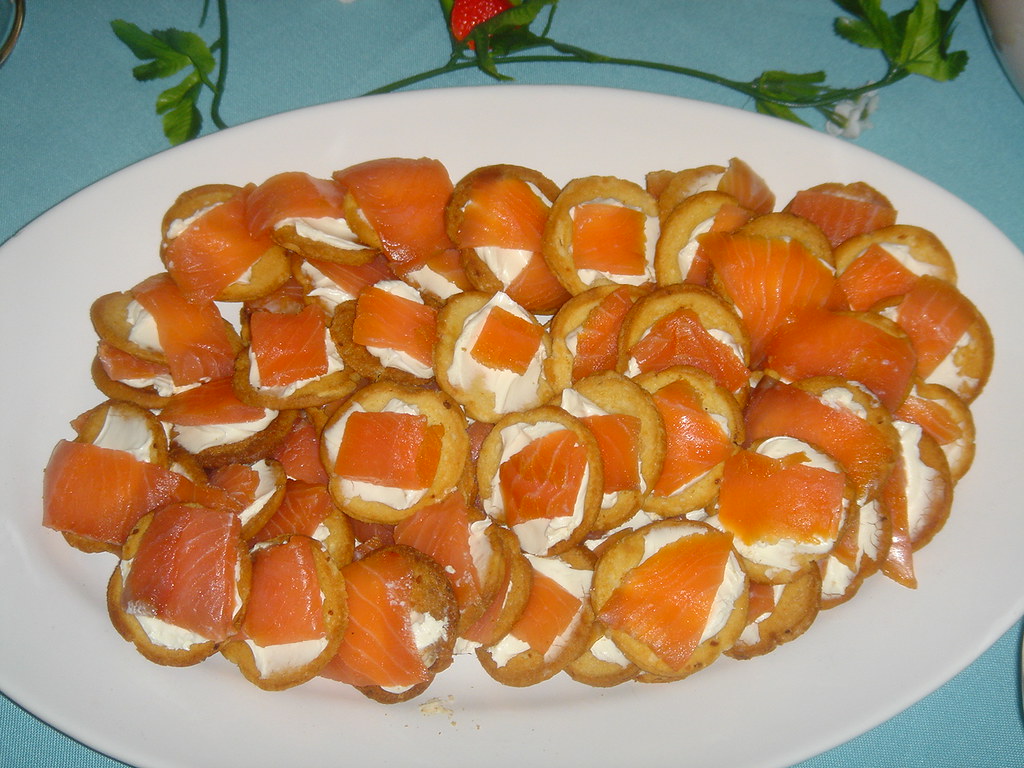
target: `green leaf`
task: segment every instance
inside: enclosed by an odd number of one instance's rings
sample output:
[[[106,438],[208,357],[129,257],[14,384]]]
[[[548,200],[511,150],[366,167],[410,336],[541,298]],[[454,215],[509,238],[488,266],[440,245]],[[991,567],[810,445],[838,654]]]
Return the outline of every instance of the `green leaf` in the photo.
[[[793,110],[786,106],[760,100],[755,101],[755,108],[757,112],[768,115],[780,118],[809,127],[809,124],[798,116]]]
[[[195,33],[183,31],[175,28],[164,30],[154,30],[153,34],[177,54],[185,57],[192,62],[201,73],[206,74],[213,70],[216,62],[207,44]]]
[[[198,135],[202,125],[202,115],[193,101],[183,100],[176,107],[164,113],[162,121],[164,135],[172,145],[180,144],[193,138]]]
[[[158,114],[164,114],[180,105],[184,100],[196,104],[202,85],[199,75],[194,71],[188,75],[177,85],[165,90],[157,97],[156,110]]]
[[[861,47],[882,50],[890,58],[898,52],[901,36],[892,18],[881,9],[881,0],[833,0],[840,7],[856,18],[838,17],[834,23],[834,30],[841,37]]]
[[[111,22],[112,31],[132,52],[138,58],[143,60],[157,58],[173,53],[167,45],[151,34],[144,32],[141,28],[134,24],[121,19],[117,19]]]
[[[950,12],[943,12],[938,6],[938,0],[919,0],[906,16],[903,43],[895,61],[912,73],[921,75],[940,81],[954,79],[967,64],[967,53],[962,51],[947,54],[946,50],[953,20],[963,3],[957,3]]]

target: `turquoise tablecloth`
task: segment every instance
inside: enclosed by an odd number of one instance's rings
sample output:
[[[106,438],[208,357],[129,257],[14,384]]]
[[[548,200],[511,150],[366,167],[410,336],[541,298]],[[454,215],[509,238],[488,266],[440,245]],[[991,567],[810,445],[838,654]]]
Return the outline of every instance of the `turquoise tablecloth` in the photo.
[[[0,75],[0,244],[45,210],[94,181],[167,147],[151,105],[163,84],[136,85],[129,73],[136,61],[110,31],[109,21],[123,17],[145,28],[197,28],[202,2],[155,0],[148,2],[30,0],[22,39]],[[406,74],[435,66],[446,58],[447,38],[434,0],[294,0],[231,2],[231,63],[223,116],[232,125],[298,107],[353,97]],[[744,80],[768,68],[804,71],[826,68],[832,82],[856,85],[880,74],[878,56],[837,39],[830,30],[839,8],[824,0],[640,1],[564,0],[553,36],[603,53],[686,64]],[[970,63],[960,79],[942,84],[914,77],[884,91],[871,128],[856,141],[941,185],[974,206],[1024,249],[1024,101],[1012,90],[989,46],[977,11],[969,5],[961,15],[952,46],[969,51]],[[801,764],[805,768],[844,766],[1024,766],[1024,734],[1018,689],[1020,622],[977,661],[936,692],[870,732]],[[671,94],[749,108],[744,98],[722,88],[677,76],[616,67],[538,64],[510,70],[519,82],[603,85]],[[46,726],[5,698],[0,698],[0,766],[74,765],[95,768],[118,764]],[[490,81],[471,70],[420,87],[482,84]],[[0,629],[0,664],[18,663],[3,653],[3,633]]]

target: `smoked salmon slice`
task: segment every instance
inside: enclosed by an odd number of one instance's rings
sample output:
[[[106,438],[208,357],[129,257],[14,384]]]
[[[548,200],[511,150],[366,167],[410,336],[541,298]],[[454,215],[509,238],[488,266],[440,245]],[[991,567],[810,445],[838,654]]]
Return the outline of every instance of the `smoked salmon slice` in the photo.
[[[397,274],[402,275],[425,264],[430,259],[454,247],[446,232],[445,210],[454,187],[444,165],[435,159],[388,158],[365,162],[334,173],[333,177],[355,200],[360,211],[379,239],[382,249]]]
[[[252,190],[251,186],[241,190],[232,197],[202,214],[181,233],[167,244],[163,257],[167,270],[189,301],[201,303],[212,300],[222,293],[224,289],[241,278],[274,245],[268,234],[255,235],[250,232],[247,220],[247,198]]]
[[[316,178],[306,172],[288,171],[271,176],[249,192],[245,207],[247,227],[254,236],[267,236],[281,220],[292,218],[344,218],[344,190],[333,180]]]
[[[394,532],[395,543],[408,545],[433,558],[445,571],[451,583],[461,614],[473,613],[474,617],[480,613],[483,596],[482,576],[475,561],[471,547],[473,533],[472,526],[474,522],[483,520],[482,514],[472,516],[464,494],[457,491],[450,494],[440,501],[423,508],[396,525]]]
[[[221,642],[234,633],[234,617],[240,606],[236,602],[236,570],[239,559],[241,525],[235,514],[192,504],[172,504],[154,512],[136,550],[123,588],[122,606],[127,613],[153,616],[175,626],[191,631],[209,640]]]
[[[723,461],[734,449],[733,442],[723,429],[702,406],[699,398],[691,385],[684,381],[674,381],[661,388],[652,395],[665,426],[667,448],[662,471],[652,490],[655,496],[669,496]]]
[[[171,502],[189,498],[192,483],[180,474],[148,462],[141,461],[127,451],[105,448],[90,443],[62,440],[55,446],[43,474],[43,525],[54,530],[79,536],[116,550],[120,548],[135,525],[144,515]]]
[[[328,516],[338,511],[325,484],[304,482],[300,480],[289,479],[286,484],[285,494],[280,505],[276,511],[253,538],[253,543],[258,543],[284,536],[296,534],[316,538],[317,530]]]
[[[529,311],[549,313],[555,310],[572,296],[557,279],[539,250],[533,252],[524,267],[508,285],[504,291],[521,306]]]
[[[231,376],[236,352],[218,307],[212,302],[189,301],[168,273],[160,273],[144,280],[131,290],[133,297],[154,318],[161,347],[175,384],[183,386],[206,380]]]
[[[641,423],[638,417],[627,414],[603,414],[592,416],[586,416],[581,419],[597,440],[602,460],[604,493],[608,494],[640,487],[640,439]]]
[[[678,365],[688,365],[705,371],[730,392],[739,392],[749,383],[750,372],[744,363],[726,344],[712,336],[692,309],[682,308],[663,316],[653,324],[646,333],[627,353],[630,361],[635,363],[640,373],[659,371]]]
[[[104,341],[100,341],[97,346],[97,356],[104,371],[110,379],[121,382],[137,380],[148,380],[163,377],[171,378],[170,368],[164,364],[143,359],[122,350]]]
[[[242,632],[257,645],[264,647],[321,639],[327,636],[323,613],[323,596],[312,548],[320,545],[309,537],[295,535],[271,546],[254,548],[251,557],[251,583],[246,612],[241,628]]]
[[[763,366],[792,381],[822,375],[832,375],[861,384],[874,393],[891,412],[900,406],[910,390],[918,359],[911,339],[874,314],[807,310],[788,324],[777,330],[764,346]]]
[[[437,471],[440,460],[443,426],[428,424],[426,416],[386,411],[372,412],[354,411],[348,417],[336,460],[335,471],[340,477],[387,487],[415,490],[429,487]]]
[[[542,342],[544,331],[543,327],[536,322],[532,322],[495,305],[489,312],[478,337],[470,351],[471,355],[481,364],[495,370],[508,370],[520,375],[524,375]]]
[[[718,501],[718,519],[724,528],[748,545],[757,542],[775,543],[787,539],[810,543],[836,541],[843,518],[843,502],[846,477],[841,473],[803,463],[797,457],[773,458],[748,449],[742,449],[726,459]]]
[[[895,321],[908,335],[917,355],[917,373],[923,379],[927,379],[947,356],[979,317],[977,309],[956,287],[946,281],[929,276],[922,276],[899,302]]]
[[[496,247],[540,252],[544,227],[551,207],[523,178],[507,174],[489,174],[475,178],[453,239],[459,248]]]
[[[281,443],[271,452],[270,457],[280,462],[284,467],[287,477],[313,484],[326,484],[329,478],[320,458],[320,434],[307,415],[302,414],[295,421]]]
[[[577,270],[593,270],[610,274],[625,275],[643,275],[647,267],[646,213],[626,206],[600,202],[590,202],[574,208],[572,243],[572,258]]]
[[[337,653],[320,673],[327,678],[357,686],[406,687],[428,682],[432,676],[416,646],[409,617],[413,574],[405,560],[395,550],[379,550],[376,554],[346,565],[342,570],[348,597],[349,620]]]
[[[522,614],[508,633],[524,642],[533,650],[542,655],[547,653],[556,638],[570,626],[582,608],[582,601],[549,576],[534,569],[532,583],[529,596]]]
[[[834,248],[849,238],[895,224],[897,213],[888,199],[862,181],[851,184],[825,184],[799,191],[787,205],[785,211],[809,220],[816,224],[825,234]]]
[[[699,645],[732,550],[730,535],[723,533],[684,536],[662,547],[650,557],[629,571],[597,613],[598,619],[610,628],[624,632],[649,646],[658,657],[674,669],[681,669]]]
[[[775,203],[775,196],[763,178],[758,175],[746,162],[738,158],[732,158],[729,163],[717,186],[718,191],[732,196],[740,206],[752,212],[756,215],[762,215],[772,211]]]
[[[211,381],[194,388],[172,395],[158,417],[166,423],[184,426],[201,426],[215,424],[232,424],[252,422],[265,418],[267,412],[262,408],[246,404],[239,399],[232,385],[231,378]]]
[[[733,233],[713,232],[698,237],[713,270],[712,287],[735,306],[750,333],[753,365],[758,365],[764,345],[773,332],[806,309],[832,307],[838,298],[833,270],[819,260],[796,239],[788,240]]]
[[[572,380],[576,381],[592,374],[607,370],[615,370],[619,355],[619,332],[626,314],[641,294],[637,289],[627,286],[620,286],[608,294],[590,312],[580,327],[577,337],[577,346],[573,364]]]
[[[567,517],[572,515],[588,463],[587,451],[570,429],[559,429],[532,441],[502,464],[499,469],[499,481],[506,523],[511,527],[533,519]]]
[[[879,244],[871,243],[866,250],[847,266],[838,277],[838,283],[849,308],[856,311],[866,311],[881,300],[905,294],[917,280],[918,275],[899,262],[892,254]]]
[[[377,284],[364,289],[356,301],[356,311],[352,329],[352,338],[355,343],[368,347],[396,349],[406,353],[424,365],[432,366],[437,332],[437,310],[424,303],[415,301],[387,290]]]
[[[394,279],[395,276],[383,254],[378,254],[365,264],[347,264],[314,259],[305,259],[307,264],[321,274],[335,286],[337,290],[349,300],[355,299],[368,287],[382,281]],[[309,296],[329,295],[329,291],[325,288],[313,285],[308,292]]]
[[[799,439],[817,447],[840,463],[857,487],[859,499],[871,498],[881,487],[895,463],[893,436],[889,436],[881,427],[860,416],[850,408],[834,407],[811,392],[766,376],[752,392],[744,413],[747,443],[770,437],[785,435]]]
[[[259,374],[260,386],[281,387],[318,378],[328,372],[328,361],[326,317],[322,310],[313,305],[307,305],[298,313],[280,313],[261,310],[252,313],[249,318],[250,351],[255,359]]]

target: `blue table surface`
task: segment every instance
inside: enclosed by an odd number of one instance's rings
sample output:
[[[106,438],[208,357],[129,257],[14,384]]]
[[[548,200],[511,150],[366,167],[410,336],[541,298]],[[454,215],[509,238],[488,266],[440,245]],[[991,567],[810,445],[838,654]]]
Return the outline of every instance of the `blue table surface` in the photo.
[[[137,62],[111,32],[110,21],[122,17],[147,30],[180,27],[214,38],[215,20],[198,27],[202,1],[30,0],[22,37],[0,75],[0,244],[44,211],[98,179],[168,147],[152,105],[165,82],[137,84],[129,72]],[[232,125],[295,108],[355,97],[402,76],[437,66],[447,58],[448,42],[438,4],[432,0],[293,0],[228,2],[231,24],[230,72],[221,114]],[[832,34],[831,23],[841,10],[826,0],[730,0],[726,4],[701,0],[563,0],[551,36],[601,53],[676,63],[746,80],[765,70],[826,71],[832,84],[859,85],[882,74],[879,54],[855,47]],[[1024,102],[1003,74],[976,8],[969,4],[962,12],[951,43],[971,56],[964,74],[945,84],[914,76],[882,91],[872,125],[855,142],[931,179],[981,212],[1024,250]],[[848,766],[1024,766],[1024,735],[1019,688],[1022,623],[1018,622],[973,664],[923,700],[865,734],[800,764],[801,768]],[[676,75],[615,66],[531,63],[508,71],[519,83],[601,85],[675,95],[750,109],[749,100],[724,88]],[[121,765],[45,725],[6,697],[0,697],[0,767],[67,765],[100,768]],[[427,82],[417,87],[489,84],[488,78],[473,69]],[[891,13],[909,4],[891,0],[884,5]],[[11,17],[6,0],[0,7],[0,22]],[[0,652],[1,663],[17,663]]]

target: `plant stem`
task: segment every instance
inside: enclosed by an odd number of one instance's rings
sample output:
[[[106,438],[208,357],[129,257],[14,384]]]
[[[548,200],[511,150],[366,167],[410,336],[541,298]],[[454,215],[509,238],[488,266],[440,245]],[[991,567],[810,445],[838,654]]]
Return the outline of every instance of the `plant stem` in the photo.
[[[802,99],[787,99],[774,96],[764,90],[757,80],[748,82],[734,80],[692,68],[637,59],[608,56],[543,37],[537,37],[537,46],[548,46],[564,54],[495,55],[492,60],[496,66],[523,63],[558,62],[593,63],[635,67],[681,75],[724,86],[757,100],[788,107],[813,108],[829,106],[842,99],[852,99],[862,94],[896,82],[908,76],[909,72],[901,67],[890,64],[886,73],[881,79],[866,85],[852,88],[824,89],[819,95]],[[446,64],[402,79],[370,91],[367,95],[391,92],[441,75],[478,66],[474,58],[459,58],[459,52],[455,52]]]
[[[223,95],[227,75],[228,61],[228,17],[226,0],[217,0],[220,35],[214,46],[219,49],[219,55],[218,72],[215,86],[213,86],[213,97],[210,112],[211,119],[218,128],[226,128],[227,124],[221,119],[219,108]]]

